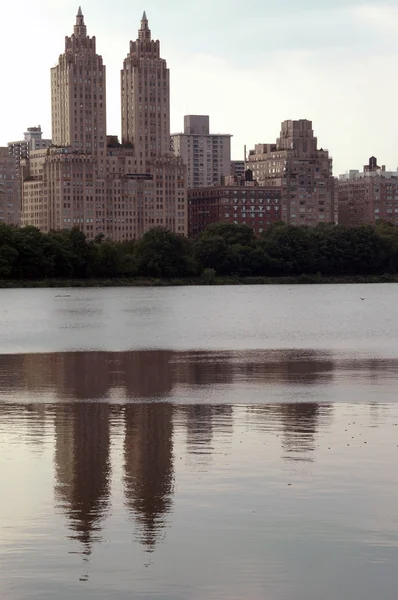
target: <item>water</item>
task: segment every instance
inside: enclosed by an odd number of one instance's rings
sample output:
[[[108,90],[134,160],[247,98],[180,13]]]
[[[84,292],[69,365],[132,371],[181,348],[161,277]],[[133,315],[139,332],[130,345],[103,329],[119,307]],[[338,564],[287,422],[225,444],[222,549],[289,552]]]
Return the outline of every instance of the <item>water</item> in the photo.
[[[396,478],[398,462],[398,285],[330,286],[67,290],[0,290],[0,597],[9,600],[129,599],[300,600],[396,600],[398,585],[398,488]]]

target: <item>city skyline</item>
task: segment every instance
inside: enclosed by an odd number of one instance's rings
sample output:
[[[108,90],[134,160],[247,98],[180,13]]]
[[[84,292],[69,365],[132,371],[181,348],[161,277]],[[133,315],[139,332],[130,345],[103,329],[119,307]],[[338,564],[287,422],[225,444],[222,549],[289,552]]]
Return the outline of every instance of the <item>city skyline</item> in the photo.
[[[121,0],[109,5],[102,1],[85,0],[82,7],[107,68],[108,110],[108,133],[120,135],[120,61],[125,56],[143,10],[147,11],[155,39],[160,39],[171,70],[171,132],[179,131],[183,114],[210,114],[214,131],[232,133],[232,159],[242,158],[244,143],[249,147],[276,138],[280,122],[287,118],[307,118],[312,120],[319,137],[333,156],[336,174],[362,165],[366,157],[373,154],[381,156],[389,169],[395,169],[398,163],[394,142],[398,129],[394,121],[394,82],[390,77],[398,57],[398,43],[392,35],[398,22],[398,12],[393,2],[387,1],[377,7],[371,7],[361,0],[353,1],[348,8],[345,2],[323,3],[322,9],[313,2],[285,3],[283,8],[251,1],[252,9],[241,15],[236,4],[220,2],[207,10],[207,3],[188,11],[179,0],[165,6],[155,0],[145,2],[145,6],[132,6]],[[77,12],[77,3],[67,0],[55,7],[47,0],[40,0],[37,4],[24,7],[22,19],[16,6],[7,4],[4,17],[5,21],[18,22],[18,35],[25,40],[33,39],[29,52],[33,59],[34,68],[27,70],[25,78],[17,77],[16,65],[26,56],[27,45],[12,45],[12,59],[4,65],[4,76],[15,93],[2,96],[0,103],[3,117],[0,144],[19,138],[27,126],[41,124],[46,138],[50,132],[50,80],[48,72],[61,52],[66,22]],[[11,40],[7,33],[1,41],[3,56],[10,55]],[[34,90],[27,103],[26,89]],[[377,73],[377,87],[370,74]],[[9,28],[10,35],[15,36],[15,29]]]

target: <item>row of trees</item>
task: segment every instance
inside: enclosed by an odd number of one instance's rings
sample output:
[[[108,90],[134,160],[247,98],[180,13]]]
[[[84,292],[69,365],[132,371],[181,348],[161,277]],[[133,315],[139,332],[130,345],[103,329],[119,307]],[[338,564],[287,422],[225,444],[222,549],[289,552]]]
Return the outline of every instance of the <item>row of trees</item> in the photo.
[[[220,276],[289,276],[319,274],[327,276],[375,275],[398,272],[398,229],[388,224],[350,228],[332,225],[321,225],[314,228],[291,226],[278,222],[257,238],[251,229],[245,225],[213,224],[194,240],[189,240],[161,228],[155,228],[146,233],[140,240],[116,243],[99,236],[92,242],[87,240],[84,234],[78,230],[52,232],[45,234],[32,227],[16,228],[0,224],[0,277],[4,279],[89,278],[137,277],[178,278],[215,275]]]

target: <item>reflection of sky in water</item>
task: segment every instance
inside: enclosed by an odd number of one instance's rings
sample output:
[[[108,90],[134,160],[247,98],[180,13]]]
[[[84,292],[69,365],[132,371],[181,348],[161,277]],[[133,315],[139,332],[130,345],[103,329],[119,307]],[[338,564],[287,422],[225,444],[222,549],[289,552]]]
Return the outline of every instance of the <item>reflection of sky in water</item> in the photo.
[[[154,348],[181,350],[204,349],[242,350],[264,348],[300,348],[354,352],[363,356],[398,357],[398,284],[373,285],[305,286],[242,286],[155,288],[69,289],[61,292],[71,297],[58,297],[59,289],[1,290],[0,337],[0,352],[43,352],[81,350],[102,350],[115,351]]]

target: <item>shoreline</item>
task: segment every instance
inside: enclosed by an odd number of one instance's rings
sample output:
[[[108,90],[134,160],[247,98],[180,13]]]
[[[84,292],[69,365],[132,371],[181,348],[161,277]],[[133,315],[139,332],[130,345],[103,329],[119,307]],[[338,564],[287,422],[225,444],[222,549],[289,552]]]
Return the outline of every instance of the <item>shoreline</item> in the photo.
[[[41,280],[0,280],[0,289],[33,288],[78,288],[133,287],[163,287],[194,286],[253,285],[277,285],[350,284],[398,283],[398,275],[383,274],[385,275],[352,276],[330,277],[315,275],[307,275],[279,277],[218,277],[210,278],[202,277],[163,279],[146,277],[103,279],[94,278],[82,279],[58,279],[54,278]]]

